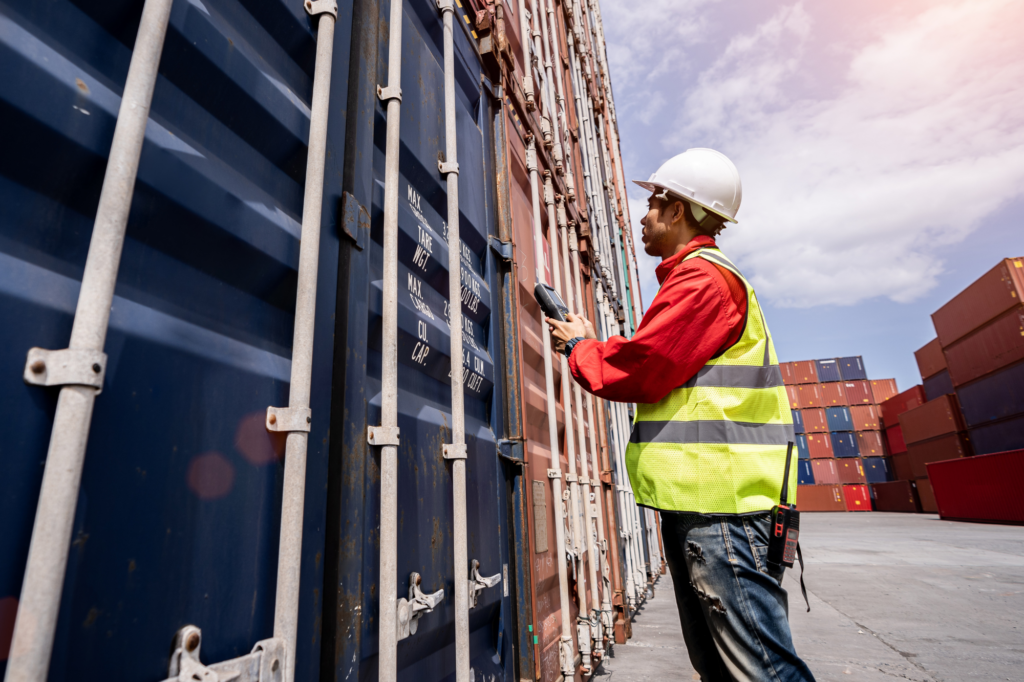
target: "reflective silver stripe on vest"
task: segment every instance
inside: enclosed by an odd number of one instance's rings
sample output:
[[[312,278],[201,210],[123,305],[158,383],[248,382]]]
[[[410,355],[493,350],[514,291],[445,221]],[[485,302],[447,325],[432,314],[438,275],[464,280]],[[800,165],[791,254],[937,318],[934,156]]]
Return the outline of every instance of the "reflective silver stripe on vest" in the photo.
[[[739,422],[706,420],[704,421],[643,421],[635,423],[630,439],[631,443],[664,443],[683,444],[698,443],[771,445],[784,446],[796,440],[792,424],[756,424]]]
[[[699,370],[697,374],[679,388],[692,388],[697,386],[708,387],[759,389],[761,388],[774,388],[784,385],[779,365],[761,366],[708,365]]]

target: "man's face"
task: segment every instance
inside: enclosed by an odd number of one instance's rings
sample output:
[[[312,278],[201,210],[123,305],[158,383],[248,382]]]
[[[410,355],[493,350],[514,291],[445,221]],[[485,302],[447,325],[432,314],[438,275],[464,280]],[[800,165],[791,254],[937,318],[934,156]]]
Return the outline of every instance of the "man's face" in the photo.
[[[683,211],[681,201],[673,201],[660,198],[653,194],[648,200],[648,213],[640,220],[643,226],[642,237],[645,253],[653,257],[664,258],[673,254],[678,240],[677,232],[683,221]]]

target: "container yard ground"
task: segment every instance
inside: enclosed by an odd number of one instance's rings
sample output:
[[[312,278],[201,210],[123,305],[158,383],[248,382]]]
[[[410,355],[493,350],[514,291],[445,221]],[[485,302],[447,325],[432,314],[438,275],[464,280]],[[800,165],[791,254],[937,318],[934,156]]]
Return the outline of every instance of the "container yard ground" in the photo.
[[[792,627],[798,653],[806,660],[819,681],[876,681],[898,679],[951,682],[966,680],[1024,680],[1024,527],[948,522],[931,515],[884,513],[805,513],[802,517],[802,546],[808,563],[805,578],[810,592],[811,612],[807,613],[800,596],[797,570],[786,571],[785,586],[789,592]],[[602,682],[639,682],[695,679],[682,640],[672,593],[671,575],[664,575],[656,586],[656,598],[646,605],[633,624],[634,637],[625,645],[618,645],[595,677]]]

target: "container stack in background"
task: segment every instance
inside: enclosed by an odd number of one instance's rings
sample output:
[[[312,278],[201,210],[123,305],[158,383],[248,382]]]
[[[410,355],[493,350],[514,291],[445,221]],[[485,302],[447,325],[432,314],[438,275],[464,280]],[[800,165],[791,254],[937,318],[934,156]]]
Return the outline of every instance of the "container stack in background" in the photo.
[[[870,511],[872,507],[869,484],[887,482],[893,478],[892,463],[887,459],[878,404],[897,394],[895,379],[869,379],[861,356],[848,357],[782,363],[781,368],[793,415],[797,442],[799,475],[798,508],[807,511]]]

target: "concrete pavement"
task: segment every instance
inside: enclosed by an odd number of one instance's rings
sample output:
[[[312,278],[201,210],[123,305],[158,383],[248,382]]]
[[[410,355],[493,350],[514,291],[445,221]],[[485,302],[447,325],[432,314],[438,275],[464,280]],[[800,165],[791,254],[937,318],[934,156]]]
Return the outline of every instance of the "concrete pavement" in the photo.
[[[1024,680],[1024,527],[946,522],[933,515],[874,513],[803,513],[801,543],[807,563],[806,579],[812,610],[807,614],[800,595],[797,569],[788,571],[784,583],[790,595],[790,618],[797,649],[819,681],[866,682],[899,679],[928,682]],[[646,603],[633,624],[634,637],[626,645],[617,645],[595,676],[597,682],[661,682],[697,679],[686,654],[675,609],[670,575],[665,575],[656,585],[656,598]]]

